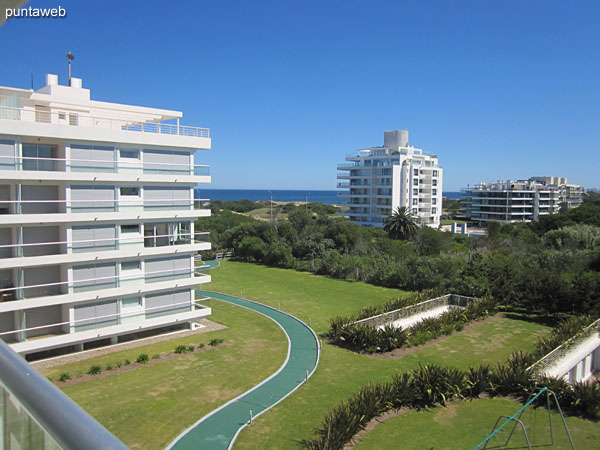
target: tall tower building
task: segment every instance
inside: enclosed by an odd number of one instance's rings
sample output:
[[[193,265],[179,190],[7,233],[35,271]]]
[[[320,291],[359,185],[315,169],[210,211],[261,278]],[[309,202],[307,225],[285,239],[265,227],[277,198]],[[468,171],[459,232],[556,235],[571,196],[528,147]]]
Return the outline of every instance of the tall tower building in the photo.
[[[193,196],[193,186],[210,181],[208,166],[195,165],[195,150],[211,148],[209,129],[179,125],[182,112],[90,100],[90,90],[83,88],[81,79],[73,78],[69,86],[59,85],[57,75],[47,75],[46,86],[36,91],[0,86],[0,336],[22,355],[53,349],[81,350],[84,344],[93,341],[117,342],[121,336],[174,326],[194,326],[194,321],[211,313],[209,308],[196,306],[193,288],[210,280],[210,276],[194,273],[194,254],[210,248],[207,235],[194,227],[195,218],[211,214],[209,210],[198,209]]]
[[[440,224],[442,209],[442,192],[443,170],[438,164],[437,156],[423,154],[422,150],[408,144],[408,130],[384,131],[384,147],[374,147],[359,150],[355,153],[346,156],[347,163],[338,165],[339,174],[337,187],[345,190],[337,194],[348,199],[345,205],[349,206],[349,211],[341,214],[348,215],[351,221],[364,226],[383,227],[384,220],[398,207],[405,207],[417,217],[420,224],[437,228]]]

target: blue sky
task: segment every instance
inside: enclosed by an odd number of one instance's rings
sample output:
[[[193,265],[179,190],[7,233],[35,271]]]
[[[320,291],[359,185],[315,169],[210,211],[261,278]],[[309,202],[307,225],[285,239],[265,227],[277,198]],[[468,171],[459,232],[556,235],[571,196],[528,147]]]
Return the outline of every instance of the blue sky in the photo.
[[[408,128],[412,145],[438,155],[445,172],[444,191],[452,191],[480,181],[526,178],[533,175],[567,176],[570,182],[600,188],[599,168],[600,118],[600,3],[596,1],[461,1],[285,1],[102,1],[32,0],[27,7],[65,7],[66,19],[12,19],[0,28],[0,85],[29,88],[32,73],[36,90],[43,85],[45,73],[57,73],[65,84],[67,49],[75,54],[73,76],[81,77],[94,99],[184,111],[183,124],[212,128],[213,148],[198,161],[211,164],[212,188],[303,189],[335,189],[337,164],[343,162],[346,153],[383,143],[383,130]]]

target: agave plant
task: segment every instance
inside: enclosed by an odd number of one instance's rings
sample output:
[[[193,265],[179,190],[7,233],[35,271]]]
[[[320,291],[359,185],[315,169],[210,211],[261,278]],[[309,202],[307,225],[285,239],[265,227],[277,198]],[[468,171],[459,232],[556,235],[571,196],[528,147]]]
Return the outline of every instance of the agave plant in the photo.
[[[479,395],[489,387],[491,378],[491,371],[489,365],[480,365],[477,367],[470,367],[468,373],[467,371],[465,379],[466,387],[466,394],[471,398],[479,398]]]
[[[600,420],[600,384],[597,380],[591,383],[581,382],[573,384],[573,393],[574,401],[572,405],[576,410],[579,413],[583,416],[592,420]]]

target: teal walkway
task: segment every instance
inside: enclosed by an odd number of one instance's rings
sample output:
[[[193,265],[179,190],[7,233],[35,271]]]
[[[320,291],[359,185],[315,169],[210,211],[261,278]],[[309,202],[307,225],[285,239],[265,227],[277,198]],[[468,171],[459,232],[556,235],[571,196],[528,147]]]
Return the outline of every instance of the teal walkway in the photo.
[[[179,436],[167,449],[186,450],[196,449],[209,450],[222,450],[230,448],[238,434],[249,422],[251,410],[255,418],[281,401],[304,383],[312,374],[317,366],[319,358],[319,341],[314,332],[305,324],[292,316],[265,305],[248,300],[223,294],[200,290],[195,290],[198,295],[209,297],[253,310],[270,318],[278,324],[285,332],[289,341],[287,358],[279,370],[254,388],[229,402],[205,416]]]

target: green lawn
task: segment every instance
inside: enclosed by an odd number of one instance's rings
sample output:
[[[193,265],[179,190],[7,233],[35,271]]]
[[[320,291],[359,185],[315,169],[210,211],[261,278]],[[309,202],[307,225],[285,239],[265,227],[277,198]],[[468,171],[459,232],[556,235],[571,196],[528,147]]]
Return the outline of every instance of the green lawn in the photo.
[[[176,435],[203,415],[256,384],[277,369],[285,358],[287,341],[277,325],[265,318],[249,311],[212,300],[213,314],[212,319],[228,326],[226,330],[155,344],[49,370],[46,374],[56,375],[65,370],[72,372],[85,371],[94,363],[103,365],[127,358],[133,360],[142,352],[152,354],[173,350],[178,343],[205,343],[213,337],[223,337],[227,344],[209,352],[189,355],[132,371],[66,387],[65,392],[81,405],[124,442],[134,448],[162,448]],[[312,378],[292,395],[257,420],[240,434],[234,448],[275,449],[297,448],[297,440],[310,437],[321,422],[326,412],[369,382],[388,380],[397,370],[407,370],[428,362],[453,364],[463,368],[483,362],[502,361],[515,350],[532,350],[536,338],[547,331],[546,327],[530,322],[498,317],[400,358],[392,359],[373,358],[325,344],[322,351],[319,367]],[[358,282],[341,281],[299,272],[243,263],[225,261],[221,267],[210,271],[213,281],[202,288],[238,295],[278,307],[312,324],[317,332],[326,332],[329,317],[352,313],[369,303],[376,305],[405,293],[398,290],[382,288]]]
[[[378,425],[365,436],[355,448],[359,450],[371,450],[400,448],[404,450],[441,449],[472,449],[489,435],[494,424],[500,415],[511,416],[522,406],[519,402],[504,398],[495,398],[460,402],[428,410],[412,411],[390,419]],[[567,417],[567,423],[577,450],[592,450],[600,448],[600,427],[597,423],[573,417]],[[526,426],[531,445],[550,443],[548,412],[542,408],[536,409],[527,408],[521,418]],[[570,445],[559,415],[554,413],[552,417],[555,441],[554,446],[544,448],[561,449],[569,449]],[[488,449],[506,448],[502,446],[506,441],[510,429],[508,425],[489,441]],[[526,448],[522,431],[517,427],[510,443],[510,448]]]
[[[74,372],[85,371],[93,364],[104,365],[126,359],[134,360],[141,353],[153,354],[163,352],[172,352],[177,344],[207,344],[211,338],[222,338],[226,341],[218,347],[201,353],[190,354],[171,360],[125,372],[65,387],[63,391],[130,447],[136,449],[162,449],[182,431],[206,414],[229,400],[249,389],[276,371],[284,361],[287,353],[287,341],[280,327],[269,319],[248,310],[212,300],[213,314],[210,319],[228,325],[228,329],[181,338],[106,355],[90,360],[69,364],[44,371],[46,375],[55,375],[64,371]]]
[[[283,311],[288,312],[307,323],[311,322],[314,330],[319,334],[327,331],[329,319],[335,316],[354,313],[367,304],[378,305],[405,294],[402,290],[379,287],[360,282],[338,280],[287,269],[279,269],[253,264],[229,261],[224,261],[218,269],[208,272],[212,277],[212,283],[203,285],[204,289],[240,296],[266,304],[273,307],[280,307]]]
[[[427,346],[402,358],[394,359],[377,359],[355,353],[326,344],[323,348],[318,369],[308,383],[290,397],[262,416],[250,427],[245,428],[238,438],[235,448],[270,449],[297,448],[295,441],[311,436],[328,410],[357,391],[359,387],[370,382],[389,380],[396,371],[410,369],[427,362],[449,364],[463,368],[483,362],[495,363],[504,360],[515,350],[533,350],[534,343],[538,336],[546,332],[547,328],[534,323],[498,317],[463,332],[455,334],[440,343]],[[213,281],[205,288],[237,295],[241,289],[244,297],[256,300],[275,306],[280,302],[282,309],[305,320],[310,316],[317,332],[324,332],[327,327],[327,319],[333,315],[354,312],[369,302],[378,304],[403,293],[400,291],[376,287],[362,283],[341,281],[288,270],[267,268],[262,266],[236,262],[224,262],[221,267],[211,272]]]

